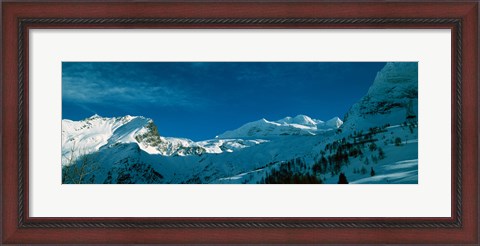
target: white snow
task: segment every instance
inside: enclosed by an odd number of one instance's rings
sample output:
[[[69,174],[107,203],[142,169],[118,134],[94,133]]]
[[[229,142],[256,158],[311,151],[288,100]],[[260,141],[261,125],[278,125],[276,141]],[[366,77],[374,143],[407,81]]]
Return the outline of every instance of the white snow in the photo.
[[[396,125],[402,124],[405,120],[408,107],[410,103],[414,112],[418,116],[418,64],[409,62],[397,62],[393,63],[387,63],[385,67],[378,73],[372,85],[365,96],[358,102],[354,104],[344,118],[345,124],[341,125],[343,129],[354,130],[364,130],[374,126],[380,126],[385,124]]]
[[[238,128],[219,135],[214,139],[195,142],[189,139],[159,136],[155,137],[153,142],[139,138],[149,132],[149,124],[153,123],[151,119],[139,116],[128,116],[112,118],[106,118],[96,115],[81,121],[62,120],[62,165],[69,165],[78,155],[96,152],[101,167],[95,174],[95,182],[103,183],[111,170],[128,170],[128,164],[141,164],[150,165],[157,172],[163,176],[162,183],[255,183],[279,165],[296,158],[302,159],[310,170],[326,146],[344,139],[351,142],[359,140],[352,135],[369,132],[369,128],[375,127],[383,129],[374,134],[371,140],[385,152],[385,158],[372,161],[378,157],[378,152],[369,150],[368,143],[363,150],[364,157],[350,157],[348,163],[341,166],[340,172],[344,173],[351,184],[389,183],[418,184],[418,129],[415,124],[405,125],[407,112],[409,107],[413,109],[413,113],[418,114],[416,97],[417,83],[417,65],[413,63],[389,63],[378,74],[367,94],[349,110],[343,122],[340,118],[336,117],[326,121],[314,119],[302,114],[292,117],[288,117],[275,121],[264,119],[247,123]],[[320,174],[322,181],[328,184],[338,183],[338,175],[328,172]],[[367,164],[365,158],[370,159]]]
[[[316,135],[326,131],[334,130],[341,126],[343,122],[337,117],[334,118],[326,122],[326,123],[320,120],[313,119],[305,115],[298,115],[294,117],[288,117],[275,121],[271,121],[263,119],[245,124],[237,129],[226,132],[217,136],[217,138],[241,138],[245,139],[254,138],[268,138],[281,136],[300,135]]]
[[[81,121],[62,120],[62,165],[68,165],[69,159],[73,157],[74,160],[79,155],[88,154],[98,150],[103,146],[108,144],[111,139],[115,142],[131,142],[131,131],[138,131],[138,123],[131,127],[128,127],[131,122],[135,119],[135,123],[139,121],[146,121],[147,119],[140,117],[133,117],[129,116],[113,118],[103,118],[95,114],[93,116]]]
[[[62,165],[70,165],[78,156],[88,154],[99,150],[102,148],[113,147],[120,144],[136,143],[141,150],[153,155],[166,155],[164,156],[178,155],[182,156],[191,154],[186,149],[191,148],[195,148],[206,153],[215,153],[232,152],[241,149],[268,142],[268,140],[258,139],[251,139],[247,140],[231,138],[229,139],[214,139],[196,142],[189,139],[159,136],[161,142],[157,147],[144,141],[140,142],[135,138],[148,132],[147,125],[154,122],[150,119],[139,116],[129,116],[109,118],[100,116],[96,114],[82,121],[74,121],[66,119],[62,120]]]

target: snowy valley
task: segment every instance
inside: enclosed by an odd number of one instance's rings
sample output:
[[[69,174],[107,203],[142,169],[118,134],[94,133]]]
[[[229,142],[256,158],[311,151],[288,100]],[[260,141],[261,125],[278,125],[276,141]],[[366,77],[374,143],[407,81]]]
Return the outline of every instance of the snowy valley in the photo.
[[[141,184],[145,183],[164,184],[289,184],[295,183],[328,184],[346,183],[355,184],[373,183],[388,184],[418,184],[418,63],[388,63],[377,75],[366,95],[353,105],[341,120],[338,116],[324,122],[302,114],[277,120],[260,119],[219,134],[214,138],[202,141],[162,136],[153,120],[140,116],[128,116],[108,118],[96,115],[80,121],[62,120],[62,182],[68,184],[90,183],[101,184]]]

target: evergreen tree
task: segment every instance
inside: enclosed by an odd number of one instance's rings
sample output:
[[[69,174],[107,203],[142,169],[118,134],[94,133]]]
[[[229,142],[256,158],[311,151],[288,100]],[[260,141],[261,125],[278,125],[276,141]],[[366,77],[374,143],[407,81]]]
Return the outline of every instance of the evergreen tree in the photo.
[[[111,184],[112,182],[112,175],[111,171],[108,171],[107,177],[104,182],[104,184]]]
[[[398,138],[395,138],[395,146],[400,146],[402,143],[402,141],[400,137],[396,137]]]
[[[370,174],[371,176],[375,176],[375,172],[372,166]]]
[[[370,151],[372,151],[372,152],[376,150],[377,148],[376,144],[375,143],[371,143],[369,146]]]
[[[340,173],[339,177],[338,184],[347,184],[349,183],[347,179],[347,178],[343,172],[341,173]]]
[[[363,165],[360,171],[361,174],[364,175],[368,172],[367,171],[365,167]]]
[[[378,158],[381,160],[385,158],[385,154],[382,148],[379,147],[378,150]]]

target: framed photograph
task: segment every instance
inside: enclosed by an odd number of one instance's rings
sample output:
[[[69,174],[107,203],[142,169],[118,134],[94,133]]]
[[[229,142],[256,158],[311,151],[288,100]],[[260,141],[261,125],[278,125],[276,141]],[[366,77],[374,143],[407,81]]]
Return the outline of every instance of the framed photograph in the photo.
[[[2,176],[2,244],[55,244],[78,243],[94,244],[189,243],[339,243],[396,244],[415,243],[478,244],[478,2],[322,2],[121,2],[2,2]]]

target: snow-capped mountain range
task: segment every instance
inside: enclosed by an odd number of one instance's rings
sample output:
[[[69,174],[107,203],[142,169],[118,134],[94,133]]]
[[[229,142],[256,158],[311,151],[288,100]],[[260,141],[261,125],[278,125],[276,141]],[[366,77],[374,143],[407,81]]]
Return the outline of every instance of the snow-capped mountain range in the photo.
[[[333,130],[339,128],[343,123],[338,117],[334,117],[326,122],[314,119],[304,115],[298,115],[295,117],[286,117],[280,120],[274,121],[270,121],[263,119],[248,123],[235,130],[228,131],[216,137],[219,138],[266,138],[275,136],[296,135],[316,135],[322,132]]]
[[[181,156],[190,155],[197,155],[205,153],[218,153],[229,152],[267,142],[273,137],[277,137],[297,135],[316,135],[320,133],[337,129],[343,123],[337,116],[326,122],[301,115],[294,117],[286,117],[277,121],[270,121],[263,119],[248,123],[235,130],[229,131],[219,135],[214,139],[195,142],[189,139],[160,136],[153,120],[140,116],[130,116],[107,118],[95,114],[87,119],[78,121],[62,120],[62,165],[70,165],[73,151],[87,154],[120,144],[135,143],[144,151],[150,154],[157,154],[167,156],[177,155]]]
[[[64,183],[178,183],[198,184],[295,182],[335,183],[340,182],[340,174],[345,175],[350,183],[418,183],[418,177],[418,98],[418,63],[388,63],[377,75],[366,95],[353,105],[342,120],[337,117],[324,121],[313,119],[303,114],[274,121],[263,119],[247,123],[236,129],[222,133],[212,139],[197,142],[187,139],[161,136],[153,120],[140,116],[130,116],[107,118],[96,115],[81,121],[62,120],[62,179]],[[78,179],[77,171],[89,170]],[[84,163],[90,164],[84,169]]]

